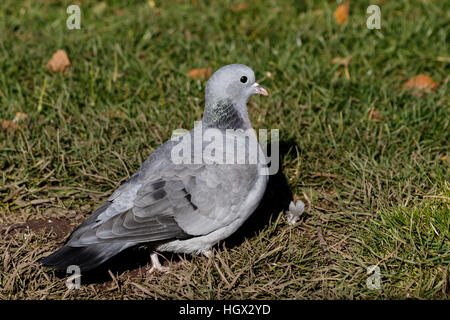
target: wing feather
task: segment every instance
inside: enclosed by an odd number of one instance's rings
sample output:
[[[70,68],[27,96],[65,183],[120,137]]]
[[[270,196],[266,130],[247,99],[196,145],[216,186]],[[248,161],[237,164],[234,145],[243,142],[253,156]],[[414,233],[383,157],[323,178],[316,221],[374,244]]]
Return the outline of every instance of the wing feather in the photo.
[[[245,201],[247,194],[252,188],[258,175],[257,165],[182,164],[178,165],[174,164],[170,158],[171,140],[154,152],[146,161],[139,171],[128,181],[114,192],[108,200],[108,204],[87,224],[74,233],[69,241],[69,245],[80,246],[109,242],[131,242],[136,243],[188,238],[205,235],[231,223],[239,217],[239,206]]]

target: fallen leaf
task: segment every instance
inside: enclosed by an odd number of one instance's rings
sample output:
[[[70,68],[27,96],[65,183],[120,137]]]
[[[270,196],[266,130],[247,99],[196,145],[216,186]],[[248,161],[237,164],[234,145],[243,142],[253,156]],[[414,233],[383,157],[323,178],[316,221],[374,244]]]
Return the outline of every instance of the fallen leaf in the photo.
[[[19,127],[19,126],[16,122],[8,120],[2,120],[1,125],[2,129],[18,129]]]
[[[348,65],[352,57],[353,56],[349,56],[345,58],[337,57],[333,58],[332,61],[333,64],[340,64],[345,66]]]
[[[210,67],[206,68],[203,68],[193,69],[188,72],[188,76],[194,79],[200,80],[201,79],[205,79],[209,77],[212,73],[212,68]]]
[[[376,121],[381,121],[383,119],[381,115],[374,109],[371,109],[368,114],[369,119]]]
[[[64,72],[68,70],[71,66],[71,64],[65,51],[63,50],[57,50],[53,55],[49,62],[48,61],[47,68],[52,72]]]
[[[450,62],[450,57],[437,57],[436,60],[440,62]]]
[[[155,8],[156,5],[154,1],[153,0],[149,0],[148,3],[148,4],[151,8]]]
[[[232,7],[232,11],[237,12],[242,11],[248,8],[249,6],[249,4],[247,3],[240,3],[236,5],[237,6]]]
[[[405,87],[409,89],[413,89],[414,91],[417,95],[421,95],[422,90],[423,91],[427,91],[429,92],[436,89],[438,87],[438,83],[428,76],[424,74],[420,74],[412,78],[405,83]]]
[[[338,6],[333,15],[335,19],[339,25],[343,24],[347,19],[349,14],[349,3],[348,1]]]
[[[107,4],[105,2],[101,2],[97,4],[92,8],[92,12],[96,15],[100,15],[104,12],[107,7]]]
[[[24,121],[28,119],[28,115],[24,113],[20,112],[17,112],[15,118],[14,117],[13,122],[18,123],[16,122]]]

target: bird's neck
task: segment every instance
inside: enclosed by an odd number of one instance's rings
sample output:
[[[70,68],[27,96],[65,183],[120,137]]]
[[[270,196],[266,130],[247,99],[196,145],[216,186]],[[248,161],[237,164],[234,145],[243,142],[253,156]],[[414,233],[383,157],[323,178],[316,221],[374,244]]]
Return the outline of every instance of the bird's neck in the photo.
[[[242,129],[246,130],[251,128],[251,124],[249,118],[246,106],[246,102],[234,102],[230,99],[223,99],[213,102],[207,101],[204,114],[202,120],[203,126],[208,127],[222,129]]]

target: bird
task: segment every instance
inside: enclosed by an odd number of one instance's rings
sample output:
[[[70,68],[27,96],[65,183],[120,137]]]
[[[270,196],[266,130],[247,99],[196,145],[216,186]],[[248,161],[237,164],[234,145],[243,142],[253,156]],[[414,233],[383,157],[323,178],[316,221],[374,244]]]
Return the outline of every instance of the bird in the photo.
[[[130,178],[116,189],[95,211],[70,234],[63,247],[38,261],[44,266],[59,270],[65,270],[72,265],[78,266],[82,273],[96,268],[127,248],[145,245],[151,249],[152,270],[167,271],[167,267],[162,266],[158,258],[158,253],[167,252],[210,256],[214,245],[228,237],[236,231],[258,207],[266,190],[268,178],[267,169],[261,161],[254,163],[220,163],[220,161],[208,161],[208,155],[199,162],[185,161],[177,163],[173,159],[173,152],[183,138],[190,138],[195,142],[195,131],[200,125],[203,130],[201,137],[200,149],[194,146],[187,155],[186,159],[195,157],[195,152],[199,150],[205,156],[206,145],[204,135],[210,129],[224,136],[223,141],[242,141],[237,143],[236,150],[249,154],[249,142],[256,141],[258,155],[264,155],[255,135],[247,134],[246,139],[238,139],[252,130],[247,108],[247,102],[251,96],[257,94],[268,96],[268,91],[255,81],[255,74],[251,68],[242,64],[232,64],[221,67],[213,73],[206,83],[205,92],[205,106],[202,118],[191,131],[166,141],[153,152]],[[231,150],[219,147],[209,155],[226,157]]]

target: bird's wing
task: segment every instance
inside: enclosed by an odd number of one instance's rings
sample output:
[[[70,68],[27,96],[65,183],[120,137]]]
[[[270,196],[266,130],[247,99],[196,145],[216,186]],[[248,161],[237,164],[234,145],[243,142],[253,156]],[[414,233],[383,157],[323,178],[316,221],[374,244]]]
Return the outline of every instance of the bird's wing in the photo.
[[[239,216],[239,209],[258,178],[258,169],[256,165],[174,164],[170,159],[170,143],[157,149],[139,171],[125,184],[116,190],[104,207],[101,212],[97,212],[75,231],[67,243],[71,246],[81,246],[109,242],[121,242],[136,243],[160,241],[166,241],[172,239],[185,239],[191,237],[204,235],[228,225]]]

